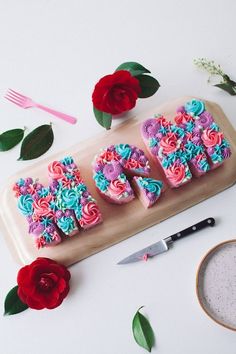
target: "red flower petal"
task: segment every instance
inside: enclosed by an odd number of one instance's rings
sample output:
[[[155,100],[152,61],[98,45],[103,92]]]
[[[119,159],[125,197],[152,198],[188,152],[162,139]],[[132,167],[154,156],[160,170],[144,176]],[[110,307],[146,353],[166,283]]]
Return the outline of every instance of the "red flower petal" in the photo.
[[[128,71],[124,70],[120,70],[111,75],[107,75],[100,79],[99,82],[95,86],[94,91],[92,95],[92,100],[95,107],[99,110],[107,113],[114,114],[118,114],[131,109],[135,106],[138,96],[141,91],[141,88],[138,79],[132,76]]]
[[[65,266],[59,264],[55,261],[43,257],[37,259],[29,265],[22,268],[18,273],[17,279],[18,285],[18,294],[21,300],[30,307],[36,309],[50,308],[51,309],[60,305],[69,292],[69,287],[70,273]]]

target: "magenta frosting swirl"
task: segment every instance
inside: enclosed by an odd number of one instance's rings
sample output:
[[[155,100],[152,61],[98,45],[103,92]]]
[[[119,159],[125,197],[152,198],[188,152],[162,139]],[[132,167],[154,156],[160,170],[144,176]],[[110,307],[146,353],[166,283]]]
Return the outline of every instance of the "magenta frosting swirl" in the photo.
[[[201,138],[199,134],[193,134],[192,141],[195,145],[197,145],[201,143]]]
[[[155,201],[157,198],[155,194],[155,193],[150,192],[146,192],[148,193],[146,194],[148,198],[150,201],[151,202],[155,202]]]
[[[186,113],[185,108],[184,106],[179,106],[176,111],[178,113]]]
[[[205,111],[199,115],[198,124],[199,125],[201,125],[204,129],[210,126],[213,121],[213,117],[212,116],[208,111]]]
[[[103,171],[104,174],[107,179],[107,180],[111,181],[117,178],[122,172],[122,167],[120,163],[115,161],[111,163],[105,165]]]
[[[148,119],[142,124],[141,129],[142,135],[146,138],[155,137],[158,131],[160,126],[159,126],[158,122],[154,119]]]
[[[159,147],[160,146],[155,146],[151,148],[151,151],[154,156],[157,156],[158,155]]]
[[[44,226],[39,222],[32,222],[31,224],[30,222],[29,229],[29,233],[31,233],[37,236],[39,236],[44,230]]]
[[[230,157],[231,155],[231,150],[228,148],[224,148],[222,152],[222,155],[224,159],[226,159]]]

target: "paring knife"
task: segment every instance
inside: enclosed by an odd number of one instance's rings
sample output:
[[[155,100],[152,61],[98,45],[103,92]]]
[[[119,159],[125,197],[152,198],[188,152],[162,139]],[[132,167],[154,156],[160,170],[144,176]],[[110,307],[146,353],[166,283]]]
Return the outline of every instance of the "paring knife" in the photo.
[[[215,225],[215,220],[212,216],[208,218],[203,220],[181,231],[174,234],[155,243],[137,252],[136,252],[125,258],[116,264],[126,264],[144,260],[148,260],[147,259],[155,256],[165,252],[169,250],[169,246],[174,242],[185,237],[205,228],[208,226],[212,226],[211,227]]]

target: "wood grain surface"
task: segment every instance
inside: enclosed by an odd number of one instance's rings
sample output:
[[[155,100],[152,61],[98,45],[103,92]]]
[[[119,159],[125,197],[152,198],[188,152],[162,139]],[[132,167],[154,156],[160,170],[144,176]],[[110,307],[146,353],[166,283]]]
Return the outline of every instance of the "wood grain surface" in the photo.
[[[228,188],[236,182],[236,133],[232,126],[220,107],[213,102],[205,101],[207,110],[211,112],[230,143],[233,155],[220,167],[199,178],[193,178],[190,183],[178,189],[170,189],[165,183],[165,191],[155,206],[146,210],[138,199],[122,206],[109,204],[102,199],[96,191],[92,176],[91,163],[95,154],[103,147],[118,143],[127,143],[136,145],[147,153],[139,131],[141,121],[160,113],[172,120],[178,106],[194,97],[183,97],[154,108],[135,117],[130,119],[109,131],[104,131],[100,134],[88,140],[81,142],[67,150],[58,153],[30,167],[26,168],[15,175],[9,178],[1,192],[0,199],[1,230],[15,259],[21,264],[26,264],[40,256],[52,258],[66,265],[70,265],[123,240],[188,208]],[[97,201],[102,212],[104,223],[90,230],[84,231],[54,247],[37,250],[34,245],[33,239],[28,233],[28,224],[25,217],[21,215],[17,208],[17,202],[12,191],[12,185],[20,178],[30,177],[39,179],[41,183],[48,185],[47,166],[52,161],[69,155],[73,156],[81,171],[82,176],[90,191]],[[151,163],[152,171],[150,176],[165,181],[163,174]]]

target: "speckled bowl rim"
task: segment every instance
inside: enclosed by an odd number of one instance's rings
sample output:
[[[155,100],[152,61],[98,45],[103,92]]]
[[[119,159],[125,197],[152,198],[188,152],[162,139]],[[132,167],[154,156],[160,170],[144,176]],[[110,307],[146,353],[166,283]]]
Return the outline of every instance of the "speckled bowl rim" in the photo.
[[[202,259],[198,267],[196,277],[196,292],[198,300],[199,303],[204,312],[215,322],[224,327],[231,330],[236,331],[236,327],[233,327],[226,324],[217,319],[209,312],[208,312],[203,303],[201,299],[201,297],[199,291],[200,286],[199,285],[199,275],[202,267],[207,258],[209,257],[211,253],[213,253],[220,248],[225,245],[231,243],[236,243],[236,239],[232,239],[230,240],[224,241],[211,248],[205,255]]]

